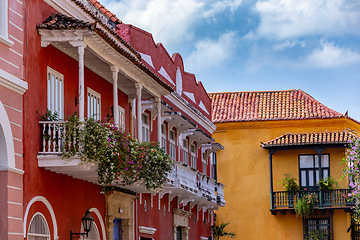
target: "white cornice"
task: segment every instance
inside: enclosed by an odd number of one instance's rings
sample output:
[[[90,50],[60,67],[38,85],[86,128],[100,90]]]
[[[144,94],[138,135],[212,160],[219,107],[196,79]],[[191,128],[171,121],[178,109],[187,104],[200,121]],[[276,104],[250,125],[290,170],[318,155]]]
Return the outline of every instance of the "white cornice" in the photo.
[[[176,93],[173,93],[165,96],[169,101],[177,107],[183,112],[187,114],[190,118],[198,123],[202,126],[209,132],[212,134],[215,130],[216,128],[215,124],[212,123],[210,119],[209,119],[203,114],[199,111],[191,104],[183,98]],[[190,105],[194,107],[194,108],[189,107]]]
[[[139,226],[139,233],[141,233],[153,235],[156,231],[158,229],[154,228],[142,226]]]
[[[46,3],[52,7],[57,11],[61,13],[66,14],[78,19],[90,22],[94,22],[94,21],[91,16],[78,7],[75,3],[71,1],[57,0],[44,0]]]
[[[23,95],[28,88],[28,83],[13,75],[5,71],[0,69],[0,85],[1,85],[22,95]]]

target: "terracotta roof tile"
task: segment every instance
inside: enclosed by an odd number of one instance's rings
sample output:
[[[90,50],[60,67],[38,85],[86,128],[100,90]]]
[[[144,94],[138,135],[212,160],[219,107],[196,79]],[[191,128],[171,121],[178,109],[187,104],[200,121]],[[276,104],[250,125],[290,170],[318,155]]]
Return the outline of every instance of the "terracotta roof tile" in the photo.
[[[70,29],[85,29],[94,30],[97,22],[93,23],[87,22],[67,16],[63,14],[57,13],[58,14],[53,14],[46,19],[43,23],[37,26],[38,29],[55,29],[59,30]]]
[[[208,93],[212,101],[212,120],[214,123],[229,122],[254,121],[280,120],[301,119],[324,118],[335,118],[344,117],[346,116],[333,110],[320,103],[308,94],[300,90],[287,90],[283,91],[250,92]]]
[[[355,134],[355,133],[345,130],[341,131],[325,132],[320,132],[304,133],[294,134],[288,133],[264,143],[263,142],[261,146],[265,148],[273,147],[286,146],[314,145],[323,144],[346,144],[350,140],[355,138],[359,139],[360,137]]]

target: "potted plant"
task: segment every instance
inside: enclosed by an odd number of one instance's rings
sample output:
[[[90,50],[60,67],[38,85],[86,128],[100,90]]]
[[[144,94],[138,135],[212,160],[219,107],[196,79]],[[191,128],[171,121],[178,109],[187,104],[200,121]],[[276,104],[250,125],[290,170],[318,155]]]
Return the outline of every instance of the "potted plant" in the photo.
[[[328,191],[326,190],[331,190],[336,188],[337,186],[338,188],[337,182],[333,177],[329,176],[328,177],[324,179],[322,177],[317,184],[320,188],[321,190],[325,190],[326,191],[322,191],[323,196],[324,196],[323,200],[325,205],[331,205],[331,199],[332,191]]]
[[[297,201],[295,206],[295,210],[296,214],[301,216],[305,217],[314,212],[314,206],[317,201],[318,203],[317,195],[313,193],[309,193],[311,194],[307,194]]]
[[[297,179],[293,177],[288,173],[286,174],[284,174],[284,178],[278,183],[281,184],[282,184],[285,190],[286,192],[287,190],[288,205],[289,207],[293,207],[294,205],[294,199],[295,191],[297,191],[299,190],[299,186],[296,181]]]
[[[321,230],[315,229],[313,230],[309,230],[307,233],[305,238],[303,239],[306,240],[316,240],[327,239],[325,238],[330,236],[328,236],[329,234],[327,230]]]
[[[226,236],[230,238],[235,238],[236,234],[233,232],[227,232],[223,229],[230,223],[223,223],[219,225],[221,226],[215,225],[211,226],[211,231],[214,238],[214,240],[219,240],[221,236]]]

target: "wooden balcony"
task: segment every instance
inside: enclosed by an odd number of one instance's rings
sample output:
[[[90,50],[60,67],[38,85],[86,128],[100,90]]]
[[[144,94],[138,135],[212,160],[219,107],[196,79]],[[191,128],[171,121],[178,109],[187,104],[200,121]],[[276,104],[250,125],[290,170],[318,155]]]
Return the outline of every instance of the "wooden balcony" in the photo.
[[[353,201],[349,201],[348,193],[352,190],[350,189],[340,189],[322,190],[318,190],[312,190],[290,191],[279,191],[273,192],[272,197],[271,209],[272,214],[276,214],[277,211],[281,211],[282,213],[285,211],[290,211],[294,214],[294,209],[296,202],[304,196],[311,193],[315,194],[317,197],[317,201],[315,204],[315,209],[342,209],[349,210],[355,205]]]

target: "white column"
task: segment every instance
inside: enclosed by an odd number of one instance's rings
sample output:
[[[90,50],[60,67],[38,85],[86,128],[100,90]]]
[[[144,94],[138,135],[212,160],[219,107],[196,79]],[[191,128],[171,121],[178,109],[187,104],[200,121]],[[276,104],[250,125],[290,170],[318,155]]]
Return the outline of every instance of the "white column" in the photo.
[[[84,121],[84,103],[85,93],[84,74],[84,51],[87,45],[82,41],[69,41],[69,42],[73,47],[77,47],[78,48],[79,64],[79,119],[80,121]]]
[[[160,98],[156,98],[157,108],[157,124],[158,130],[157,128],[158,141],[160,145],[161,143],[161,124],[162,126],[161,117],[161,98],[159,97]]]
[[[135,84],[135,85],[137,92],[136,91],[137,97],[137,126],[138,131],[137,136],[138,134],[138,139],[141,143],[142,141],[142,121],[141,100],[142,99],[141,97],[142,85],[138,83]]]
[[[113,74],[113,114],[114,124],[118,125],[119,121],[118,106],[118,83],[117,85],[118,79],[118,74],[119,70],[117,67],[113,66],[111,66],[111,70]]]
[[[84,50],[86,46],[86,45],[83,44],[83,46],[78,46],[79,64],[79,119],[80,121],[84,121],[84,97],[85,93],[84,74]]]

